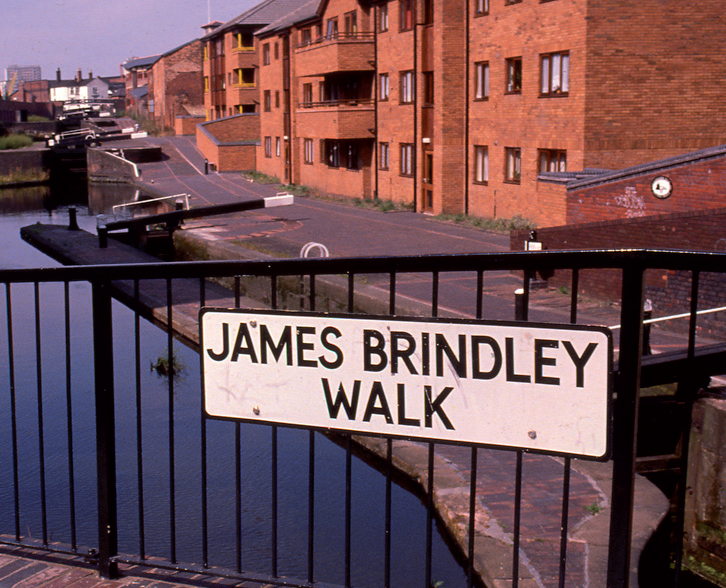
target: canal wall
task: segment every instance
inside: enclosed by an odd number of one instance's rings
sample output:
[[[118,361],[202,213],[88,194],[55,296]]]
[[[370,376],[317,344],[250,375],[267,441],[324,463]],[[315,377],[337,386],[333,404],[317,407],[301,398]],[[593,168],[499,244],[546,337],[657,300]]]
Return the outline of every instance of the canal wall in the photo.
[[[718,586],[726,586],[726,466],[726,398],[701,398],[695,404],[693,410],[691,436],[689,447],[689,460],[687,502],[685,526],[685,561],[686,565]]]
[[[87,149],[87,171],[89,181],[102,182],[124,182],[129,183],[138,180],[141,175],[140,171],[137,165],[125,158],[119,149],[117,154],[111,151],[99,149]]]
[[[40,172],[50,170],[51,164],[50,150],[46,149],[25,149],[21,150],[4,150],[0,151],[0,175],[9,175],[14,172],[20,170],[28,171],[32,170]]]

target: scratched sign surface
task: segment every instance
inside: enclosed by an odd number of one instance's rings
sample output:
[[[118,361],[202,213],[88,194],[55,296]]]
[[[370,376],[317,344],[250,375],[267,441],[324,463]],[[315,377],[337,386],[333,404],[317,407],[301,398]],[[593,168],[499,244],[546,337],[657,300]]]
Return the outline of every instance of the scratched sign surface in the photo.
[[[464,442],[594,458],[607,456],[610,409],[611,335],[605,328],[568,325],[379,318],[282,312],[204,309],[200,313],[200,333],[205,413],[214,417],[433,440]]]

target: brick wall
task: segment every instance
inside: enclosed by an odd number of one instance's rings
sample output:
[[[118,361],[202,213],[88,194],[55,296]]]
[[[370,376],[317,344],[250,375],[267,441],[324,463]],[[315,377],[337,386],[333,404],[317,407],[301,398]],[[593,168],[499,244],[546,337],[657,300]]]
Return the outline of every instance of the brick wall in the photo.
[[[198,124],[196,130],[196,136],[197,146],[208,161],[220,171],[239,171],[256,169],[256,151],[259,145],[260,119],[259,114],[243,114]]]
[[[197,125],[205,121],[205,117],[185,116],[177,116],[175,120],[175,125],[174,127],[176,135],[195,135]]]
[[[726,151],[710,150],[701,154],[694,152],[692,159],[676,164],[666,162],[642,173],[631,173],[627,177],[602,183],[593,182],[567,191],[567,220],[570,224],[602,220],[635,218],[661,214],[669,214],[704,209],[726,207]],[[656,198],[651,191],[652,181],[659,176],[666,176],[673,182],[673,194],[665,199]]]
[[[726,252],[726,208],[622,220],[615,220],[541,229],[537,230],[537,237],[546,250],[614,249],[666,249],[714,252]],[[649,270],[646,275],[646,295],[654,304],[654,317],[688,312],[690,293],[690,272]],[[581,293],[604,300],[616,300],[620,298],[621,282],[619,272],[598,270],[580,272],[579,281]],[[726,274],[707,274],[701,277],[699,300],[699,309],[726,306]],[[698,324],[703,329],[726,334],[726,313],[700,316]],[[548,282],[554,286],[570,286],[571,272],[557,272]],[[514,231],[511,235],[511,250],[521,250],[528,233],[524,231]],[[668,325],[678,327],[684,325]]]
[[[260,61],[259,76],[260,122],[260,145],[257,150],[257,161],[258,171],[278,178],[284,182],[291,181],[286,177],[285,152],[284,95],[283,75],[285,62],[282,57],[282,49],[283,41],[282,36],[274,35],[256,40],[260,55],[262,55],[262,47],[269,45],[270,63],[266,65]],[[265,153],[265,137],[269,137],[270,152],[268,157]],[[265,98],[265,92],[269,92],[269,110],[266,109]],[[279,156],[277,148],[279,142]],[[277,45],[277,54],[275,49]]]
[[[182,112],[180,105],[184,104],[193,105],[200,105],[204,104],[202,72],[202,54],[201,41],[197,40],[184,46],[178,50],[162,57],[155,63],[152,69],[152,84],[150,88],[154,101],[154,117],[157,123],[169,128],[174,128],[176,116]]]
[[[702,148],[726,143],[726,129],[722,123],[726,109],[723,97],[723,82],[726,78],[726,63],[722,58],[725,46],[723,6],[720,2],[669,3],[666,10],[661,0],[615,0],[608,2],[588,2],[588,55],[587,74],[588,100],[585,123],[586,141],[584,167],[620,168]]]

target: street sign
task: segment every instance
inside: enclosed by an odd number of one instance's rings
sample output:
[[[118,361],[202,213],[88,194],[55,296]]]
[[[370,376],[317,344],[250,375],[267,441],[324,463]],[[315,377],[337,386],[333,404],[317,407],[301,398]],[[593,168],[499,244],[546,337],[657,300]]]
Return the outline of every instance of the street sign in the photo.
[[[200,333],[204,410],[211,417],[423,439],[479,444],[602,459],[609,453],[611,333],[603,327],[546,324],[400,318],[265,311],[201,309]]]

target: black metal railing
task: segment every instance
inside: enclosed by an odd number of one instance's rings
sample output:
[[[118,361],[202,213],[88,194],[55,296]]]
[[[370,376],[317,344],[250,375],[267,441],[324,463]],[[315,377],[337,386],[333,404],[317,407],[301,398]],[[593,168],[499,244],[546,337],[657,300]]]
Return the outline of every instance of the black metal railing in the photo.
[[[415,312],[437,318],[443,309],[442,278],[465,271],[476,281],[475,290],[461,311],[478,319],[489,318],[482,287],[489,273],[518,272],[523,276],[523,307],[519,319],[528,320],[531,281],[537,272],[571,271],[569,321],[578,323],[578,281],[582,271],[616,270],[622,279],[621,306],[612,437],[613,472],[608,575],[608,587],[629,586],[633,505],[646,272],[654,269],[687,272],[691,275],[690,321],[685,346],[689,360],[695,358],[700,275],[705,273],[726,274],[726,254],[642,251],[600,251],[491,254],[120,265],[0,271],[5,288],[6,310],[3,320],[7,335],[2,369],[5,373],[6,435],[0,465],[5,476],[0,493],[8,502],[0,529],[5,543],[70,553],[90,553],[104,577],[115,577],[120,563],[165,568],[289,586],[319,585],[320,544],[315,541],[319,510],[316,457],[322,437],[313,429],[305,433],[307,450],[305,507],[294,516],[304,521],[305,563],[297,581],[281,568],[281,535],[287,532],[281,510],[280,472],[292,463],[279,460],[279,427],[269,426],[270,460],[268,473],[256,478],[270,501],[265,508],[267,529],[245,534],[244,473],[259,466],[246,461],[244,437],[251,430],[234,422],[233,477],[233,537],[211,537],[210,518],[220,519],[218,493],[226,495],[224,476],[210,464],[219,450],[217,425],[183,404],[174,374],[178,339],[195,349],[198,311],[205,306],[236,308],[249,304],[248,296],[273,309],[323,310],[333,296],[345,313],[367,312],[361,291],[364,276],[383,276],[378,289],[389,316]],[[345,452],[341,584],[348,587],[354,584],[353,497],[354,441],[350,434],[340,437]],[[165,407],[159,396],[148,396],[149,376],[143,368],[142,326],[147,320],[165,329],[166,356]],[[392,586],[394,520],[392,516],[393,442],[389,437],[380,467],[385,476],[383,511],[383,586]],[[433,499],[436,443],[427,443],[426,526],[422,583],[428,588],[434,584],[433,531],[437,518]],[[515,451],[511,568],[512,586],[519,586],[524,450]],[[566,584],[571,458],[563,460],[558,586]],[[247,572],[242,550],[255,534],[265,545],[267,572]],[[90,509],[76,472],[92,453],[95,459],[97,504]],[[469,524],[467,541],[462,545],[468,586],[477,585],[475,524]],[[430,293],[412,309],[400,282],[401,276],[417,275]],[[162,412],[166,440],[161,457],[148,455],[147,438],[162,435],[157,424],[149,426],[147,412]],[[474,522],[477,509],[478,447],[472,446],[468,519]],[[677,508],[682,529],[688,450],[685,434]],[[80,540],[77,519],[82,509],[96,520],[96,535],[85,529]],[[156,509],[167,510],[167,532],[149,526]],[[130,331],[131,351],[119,358],[119,335]],[[79,404],[94,402],[93,422],[78,417]],[[682,563],[682,533],[676,532],[679,542],[674,548],[676,580]],[[92,368],[92,395],[78,380],[78,373]],[[152,478],[167,491],[165,498],[149,491]],[[131,405],[129,420],[119,421],[119,404]],[[696,391],[688,381],[681,381],[691,406]],[[119,469],[118,459],[131,460],[133,475]],[[65,368],[47,367],[59,353]],[[196,504],[193,524],[187,516],[189,500]],[[60,490],[48,493],[48,475]],[[46,412],[61,405],[61,419]],[[114,306],[114,297],[133,310]],[[29,504],[38,513],[30,524]],[[227,559],[217,557],[219,551],[234,554]],[[34,386],[35,403],[27,397]],[[57,456],[65,452],[65,467]],[[689,369],[678,372],[687,380]]]

